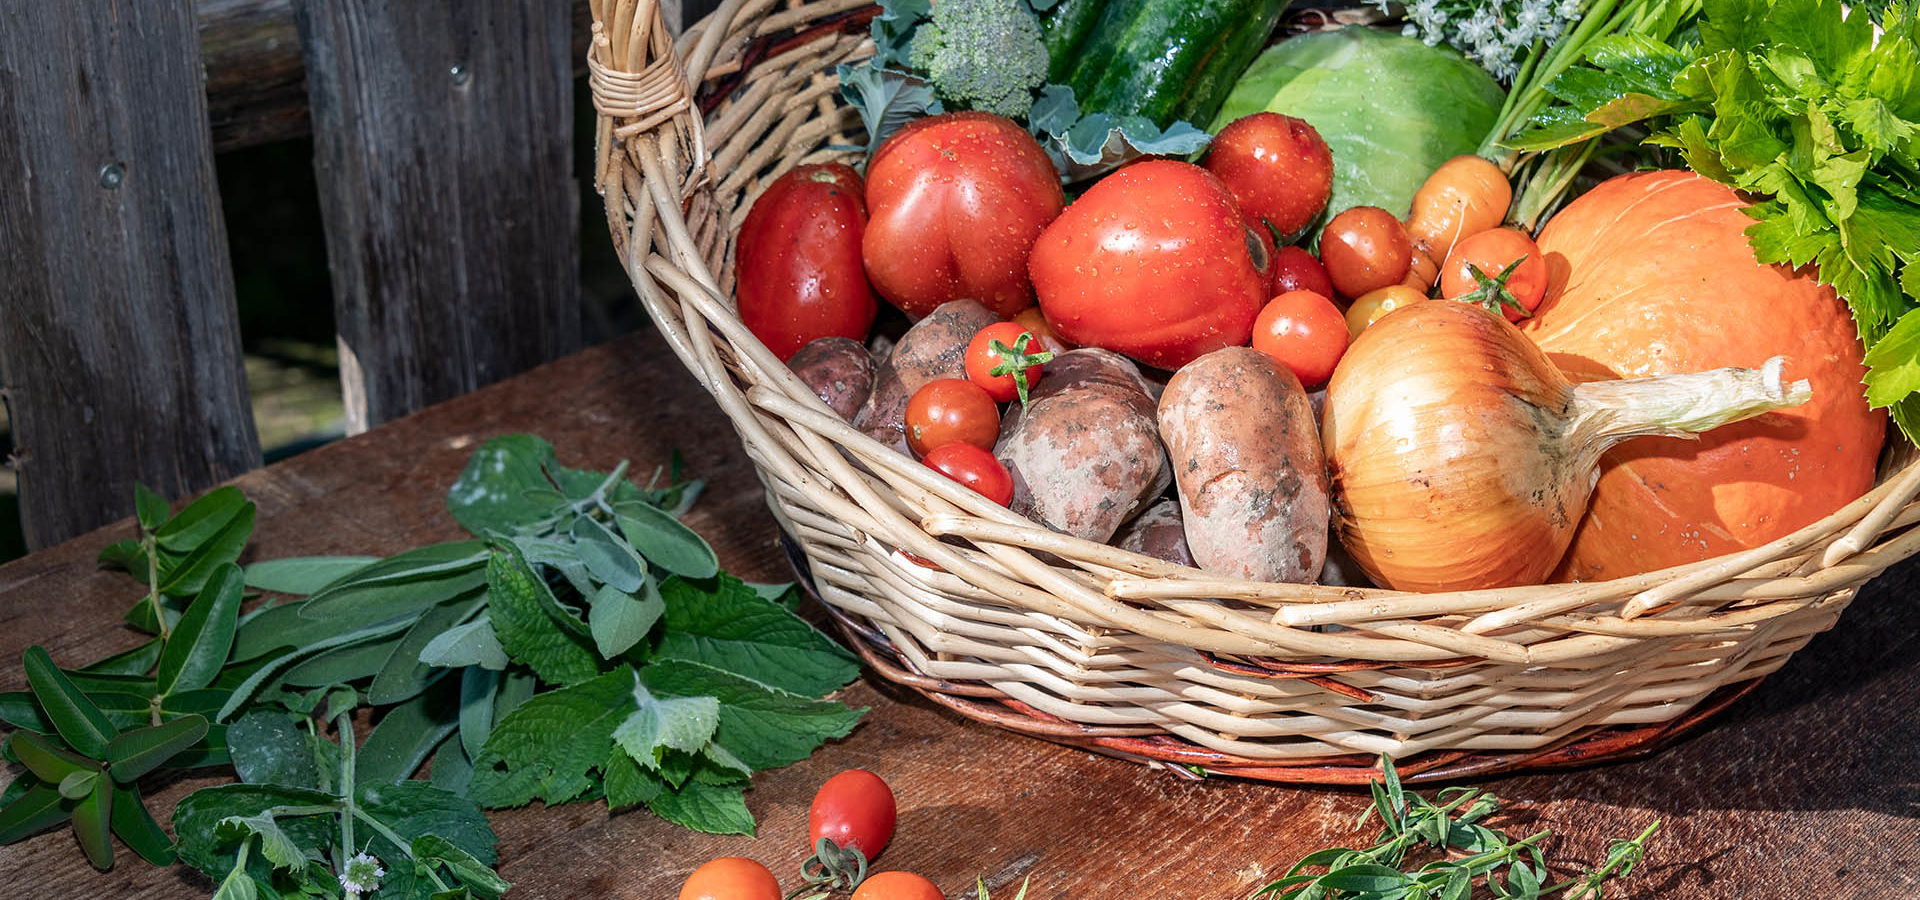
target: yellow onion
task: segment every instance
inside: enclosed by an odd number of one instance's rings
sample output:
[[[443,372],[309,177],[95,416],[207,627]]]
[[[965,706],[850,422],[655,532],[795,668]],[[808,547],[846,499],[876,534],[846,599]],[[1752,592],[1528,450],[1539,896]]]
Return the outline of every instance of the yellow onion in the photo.
[[[1623,441],[1642,436],[1682,437],[1808,401],[1809,382],[1781,383],[1782,357],[1759,369],[1731,368],[1651,378],[1573,384],[1505,318],[1473,304],[1429,299],[1391,312],[1363,332],[1342,358],[1328,386],[1321,436],[1333,475],[1335,525],[1345,548],[1377,584],[1416,591],[1467,590],[1542,582],[1565,552],[1597,481],[1600,455]]]

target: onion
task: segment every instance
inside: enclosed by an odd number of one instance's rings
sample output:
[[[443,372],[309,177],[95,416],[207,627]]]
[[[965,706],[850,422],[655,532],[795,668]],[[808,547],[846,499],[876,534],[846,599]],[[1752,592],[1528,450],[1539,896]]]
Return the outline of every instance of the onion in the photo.
[[[1573,384],[1505,318],[1472,304],[1430,299],[1393,311],[1362,333],[1341,360],[1329,384],[1321,435],[1332,472],[1335,526],[1346,549],[1375,582],[1400,590],[1447,591],[1541,583],[1567,549],[1597,480],[1600,455],[1627,439],[1644,436],[1684,437],[1810,400],[1808,381],[1782,385],[1783,358],[1770,359],[1762,369],[1729,368],[1663,377]]]

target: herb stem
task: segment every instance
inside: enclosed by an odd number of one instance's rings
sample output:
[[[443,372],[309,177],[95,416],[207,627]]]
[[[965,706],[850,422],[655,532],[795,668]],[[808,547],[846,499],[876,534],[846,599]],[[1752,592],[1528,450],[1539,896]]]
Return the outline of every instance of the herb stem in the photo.
[[[342,799],[341,831],[343,848],[342,857],[338,862],[343,877],[345,873],[346,857],[356,851],[353,821],[359,813],[354,799],[356,755],[355,736],[351,720],[352,712],[351,708],[340,713],[336,720],[336,728],[342,749],[341,786],[340,795]]]
[[[408,842],[383,822],[356,806],[351,808],[350,818],[356,818],[364,822],[375,832],[396,846],[402,855],[410,861],[414,859]],[[420,866],[441,892],[451,889],[430,866]]]
[[[149,593],[148,597],[160,639],[164,642],[170,637],[171,631],[160,600],[160,590],[158,586],[157,541],[153,534],[143,527],[141,540],[143,550],[147,560]]]

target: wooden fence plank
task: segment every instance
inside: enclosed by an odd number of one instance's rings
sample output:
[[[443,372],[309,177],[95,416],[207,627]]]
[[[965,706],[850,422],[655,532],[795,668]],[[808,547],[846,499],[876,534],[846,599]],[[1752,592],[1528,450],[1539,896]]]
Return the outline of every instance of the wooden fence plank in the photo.
[[[295,0],[295,14],[306,56],[319,188],[334,290],[350,433],[478,387],[577,349],[581,332],[577,277],[578,192],[571,170],[573,115],[569,5],[535,0]]]
[[[135,479],[176,497],[256,467],[260,460],[242,363],[227,242],[215,179],[193,4],[188,0],[0,0],[0,219],[0,373],[12,423],[24,528],[29,547],[44,547],[129,514]]]

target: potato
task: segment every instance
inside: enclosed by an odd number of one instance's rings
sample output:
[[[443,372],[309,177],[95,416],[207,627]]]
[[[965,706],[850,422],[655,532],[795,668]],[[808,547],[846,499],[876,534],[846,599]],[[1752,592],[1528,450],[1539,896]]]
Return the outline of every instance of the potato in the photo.
[[[1187,545],[1179,503],[1169,498],[1157,501],[1120,530],[1112,542],[1116,547],[1181,565],[1198,567]]]
[[[1010,406],[994,451],[1013,475],[1015,491],[1011,509],[1054,530],[1103,543],[1166,488],[1172,477],[1155,430],[1154,403],[1131,361],[1105,350],[1080,349],[1058,356],[1041,377],[1027,409],[1016,414],[1017,404]]]
[[[814,340],[805,345],[788,360],[789,366],[840,418],[851,421],[872,392],[876,365],[872,356],[860,342],[844,337],[831,336]]]
[[[911,455],[905,436],[905,409],[913,393],[929,382],[941,378],[965,378],[964,356],[967,344],[979,329],[1000,319],[977,301],[962,299],[943,304],[913,326],[900,339],[876,372],[873,390],[853,420],[853,426],[904,454]]]
[[[1317,579],[1326,556],[1330,513],[1328,473],[1307,395],[1292,372],[1262,353],[1243,346],[1212,351],[1188,364],[1172,377],[1158,407],[1159,427],[1174,466],[1186,537],[1194,559],[1207,571],[1261,581],[1311,583]]]

